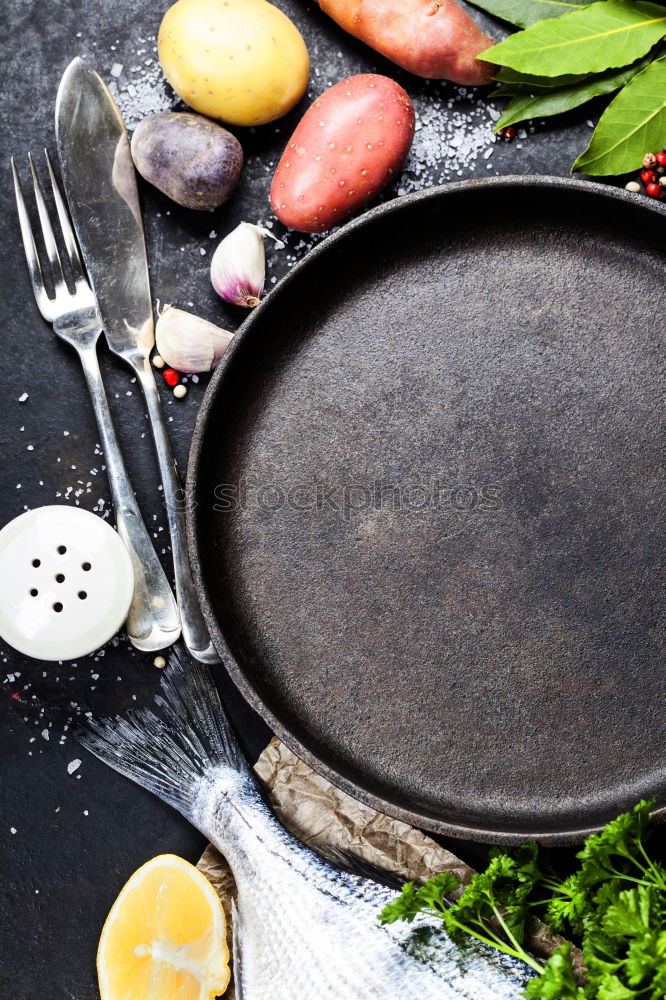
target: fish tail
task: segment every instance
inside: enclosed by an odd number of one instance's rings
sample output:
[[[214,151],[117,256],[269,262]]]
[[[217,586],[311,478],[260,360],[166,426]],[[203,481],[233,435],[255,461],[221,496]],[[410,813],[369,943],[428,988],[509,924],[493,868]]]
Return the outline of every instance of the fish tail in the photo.
[[[175,808],[189,818],[200,779],[213,769],[222,766],[249,773],[249,769],[234,735],[208,668],[179,652],[173,651],[162,676],[160,693],[155,698],[155,707],[134,710],[127,715],[104,720],[89,719],[79,725],[76,734],[80,742],[98,758]]]

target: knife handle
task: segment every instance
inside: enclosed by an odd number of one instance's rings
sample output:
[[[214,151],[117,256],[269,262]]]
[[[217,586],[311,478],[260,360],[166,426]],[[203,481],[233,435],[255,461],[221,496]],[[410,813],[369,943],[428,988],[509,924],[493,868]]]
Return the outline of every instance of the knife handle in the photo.
[[[167,579],[142,518],[132,489],[116,436],[100,371],[95,344],[78,350],[92,401],[102,445],[115,514],[118,533],[126,544],[132,561],[135,579],[135,589],[126,624],[126,630],[131,643],[142,651],[155,651],[165,648],[177,640],[181,631],[178,608]]]
[[[200,608],[194,584],[187,545],[183,492],[167,431],[158,391],[149,359],[136,357],[133,364],[145,397],[163,485],[163,492],[171,538],[176,591],[181,617],[183,639],[191,655],[201,662],[209,664],[221,663],[220,658],[212,642]]]

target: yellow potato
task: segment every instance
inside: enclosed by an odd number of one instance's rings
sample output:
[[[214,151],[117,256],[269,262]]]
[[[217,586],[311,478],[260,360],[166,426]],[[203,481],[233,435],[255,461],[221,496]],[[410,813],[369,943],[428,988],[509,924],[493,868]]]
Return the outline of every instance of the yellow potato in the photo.
[[[178,95],[193,109],[207,116],[238,125],[257,125],[271,121],[283,115],[295,105],[305,92],[309,76],[309,56],[303,38],[295,26],[283,12],[265,0],[178,0],[165,14],[159,30],[158,53],[165,76]]]

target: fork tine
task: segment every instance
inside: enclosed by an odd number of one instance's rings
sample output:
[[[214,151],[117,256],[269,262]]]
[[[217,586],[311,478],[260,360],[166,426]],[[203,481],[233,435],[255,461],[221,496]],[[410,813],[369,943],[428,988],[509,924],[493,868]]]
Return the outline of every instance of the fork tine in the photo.
[[[58,217],[63,237],[74,275],[75,280],[85,277],[75,236],[69,219],[68,212],[53,171],[48,151],[44,148],[44,153]]]
[[[27,211],[19,178],[14,159],[12,156],[11,162],[20,227],[30,275],[36,300],[40,310],[44,312],[45,304],[48,300],[45,290],[41,268],[31,225]]]
[[[37,175],[32,156],[29,152],[28,156],[33,182],[35,198],[42,229],[43,238],[48,258],[51,265],[56,294],[62,289],[66,288],[60,258],[57,247],[54,234],[39,179]]]

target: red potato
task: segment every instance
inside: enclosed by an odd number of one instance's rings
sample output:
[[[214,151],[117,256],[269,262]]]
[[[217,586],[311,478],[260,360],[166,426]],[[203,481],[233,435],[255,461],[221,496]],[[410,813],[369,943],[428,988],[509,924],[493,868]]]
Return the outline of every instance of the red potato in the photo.
[[[408,94],[393,80],[377,74],[361,74],[346,79],[336,84],[317,99],[305,113],[289,141],[276,170],[271,187],[270,197],[274,213],[286,226],[303,232],[317,233],[325,231],[374,197],[396,174],[410,149],[414,133],[414,110]]]
[[[427,78],[446,79],[465,85],[489,84],[494,67],[475,58],[494,43],[492,39],[484,33],[455,0],[316,0],[322,10],[331,17],[345,30],[411,73]]]

